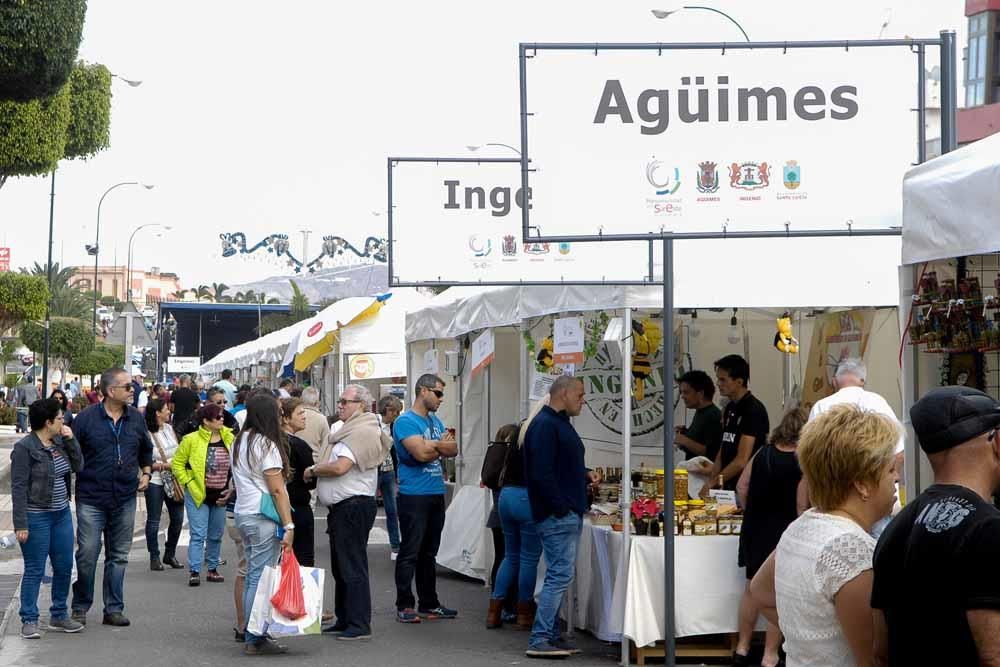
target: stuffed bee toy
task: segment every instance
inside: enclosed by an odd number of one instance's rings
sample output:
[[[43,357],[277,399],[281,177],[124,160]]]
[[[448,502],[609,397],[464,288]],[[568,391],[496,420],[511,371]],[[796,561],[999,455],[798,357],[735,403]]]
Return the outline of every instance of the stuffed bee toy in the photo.
[[[551,369],[554,364],[553,352],[554,346],[553,336],[549,336],[542,340],[540,347],[541,348],[536,356],[536,362],[546,370]]]
[[[649,320],[641,322],[632,320],[633,338],[632,373],[634,380],[634,393],[636,400],[644,400],[644,385],[651,373],[651,365],[650,360],[659,346],[662,338],[662,332],[659,326]]]
[[[799,350],[799,342],[793,335],[792,323],[790,315],[787,311],[783,313],[782,317],[776,320],[777,330],[774,340],[774,347],[782,352],[790,354],[796,354]]]

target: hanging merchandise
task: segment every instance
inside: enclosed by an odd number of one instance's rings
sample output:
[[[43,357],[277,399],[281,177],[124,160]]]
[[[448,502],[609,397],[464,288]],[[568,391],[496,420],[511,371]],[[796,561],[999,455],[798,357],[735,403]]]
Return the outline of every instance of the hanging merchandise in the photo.
[[[649,378],[651,371],[650,359],[660,344],[662,337],[662,330],[658,325],[648,319],[641,322],[632,320],[633,338],[632,373],[634,380],[634,391],[635,399],[639,401],[644,399],[645,381]]]
[[[774,347],[780,351],[789,354],[797,354],[799,350],[799,342],[793,335],[792,321],[789,312],[785,311],[780,318],[776,320],[777,330],[774,340]]]

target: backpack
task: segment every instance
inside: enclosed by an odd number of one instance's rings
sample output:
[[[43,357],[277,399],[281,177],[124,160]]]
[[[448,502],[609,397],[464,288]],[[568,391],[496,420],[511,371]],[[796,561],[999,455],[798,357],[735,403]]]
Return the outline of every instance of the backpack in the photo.
[[[485,454],[481,474],[481,481],[484,486],[494,491],[500,491],[504,483],[504,474],[506,469],[508,458],[516,447],[516,433],[514,442],[497,441],[491,441]],[[521,423],[517,426],[519,433]]]

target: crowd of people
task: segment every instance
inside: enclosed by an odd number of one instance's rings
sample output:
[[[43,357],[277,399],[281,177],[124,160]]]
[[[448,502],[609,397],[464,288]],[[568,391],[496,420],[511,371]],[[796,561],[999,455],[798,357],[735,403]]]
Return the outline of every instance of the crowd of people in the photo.
[[[229,372],[201,394],[186,375],[166,392],[150,388],[141,408],[135,394],[140,380],[112,368],[100,377],[100,401],[81,411],[67,424],[69,396],[64,390],[29,404],[29,434],[14,447],[12,473],[15,533],[25,560],[20,612],[23,638],[39,638],[38,592],[48,559],[53,573],[48,629],[70,633],[83,631],[94,597],[97,558],[104,549],[103,624],[126,627],[124,584],[139,492],[147,500],[146,539],[151,571],[187,568],[189,586],[223,582],[221,548],[226,533],[233,540],[238,563],[233,584],[235,635],[248,655],[282,654],[287,648],[246,626],[263,570],[288,551],[304,566],[315,566],[314,508],[325,506],[335,595],[323,632],[345,642],[371,638],[372,608],[367,545],[382,494],[395,573],[397,622],[456,619],[458,611],[442,604],[437,591],[436,560],[446,513],[443,460],[457,455],[455,435],[436,415],[445,394],[445,381],[428,373],[416,381],[409,411],[392,395],[375,401],[364,385],[346,385],[337,402],[336,418],[323,416],[316,388],[234,386]],[[772,432],[763,405],[749,390],[750,367],[742,357],[732,354],[715,362],[715,382],[701,370],[679,377],[682,398],[695,419],[676,433],[676,444],[691,456],[704,456],[709,487],[735,490],[745,515],[737,565],[746,568],[747,587],[741,602],[734,665],[749,665],[751,639],[760,614],[768,621],[761,667],[812,665],[1000,664],[1000,614],[992,571],[1000,514],[991,499],[1000,486],[1000,403],[980,391],[957,386],[932,390],[911,408],[912,425],[935,473],[935,483],[894,516],[901,463],[902,427],[883,398],[865,389],[866,369],[857,359],[842,362],[835,373],[836,393],[811,407],[790,409]],[[566,657],[580,650],[560,633],[559,608],[575,573],[576,551],[597,473],[586,468],[584,444],[570,420],[583,410],[585,387],[579,377],[560,376],[524,422],[502,426],[493,441],[506,447],[492,522],[500,534],[485,627],[497,628],[508,622],[528,632],[528,657]],[[177,544],[186,514],[190,533],[186,566],[178,559]],[[158,540],[165,507],[168,526],[162,553]],[[540,593],[534,590],[541,558],[546,568]],[[716,388],[728,401],[721,412],[713,402]],[[78,579],[69,592],[75,545]],[[76,529],[70,512],[71,488],[76,509]]]

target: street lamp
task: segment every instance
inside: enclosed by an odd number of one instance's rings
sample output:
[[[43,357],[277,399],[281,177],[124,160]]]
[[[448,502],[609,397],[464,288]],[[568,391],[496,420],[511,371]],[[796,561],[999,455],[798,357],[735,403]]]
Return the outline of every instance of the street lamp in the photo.
[[[483,146],[477,145],[467,145],[466,148],[471,152],[475,152],[484,147],[484,146],[503,147],[509,149],[521,157],[521,152],[516,148],[510,145],[503,143],[487,143]]]
[[[133,240],[137,232],[142,229],[148,227],[161,227],[167,231],[173,230],[171,226],[158,223],[146,223],[136,228],[132,233],[129,239],[127,258],[126,296],[126,302],[132,302],[132,291],[131,287],[132,279],[131,273],[132,263],[132,256]]]
[[[710,11],[721,15],[727,19],[737,27],[743,35],[747,42],[751,42],[750,38],[740,24],[731,16],[715,8],[702,6],[685,6],[667,10],[659,9],[652,9],[651,12],[656,19],[665,19],[681,10],[701,10]]]
[[[95,237],[95,242],[93,246],[87,246],[87,252],[95,257],[92,287],[93,293],[93,309],[92,328],[96,335],[97,328],[98,277],[99,247],[100,218],[101,207],[106,196],[113,190],[119,187],[127,185],[140,185],[148,190],[152,189],[154,185],[135,182],[121,182],[112,186],[105,191],[100,198],[97,213],[97,223]]]
[[[116,74],[112,72],[111,76],[118,79],[122,81],[131,87],[137,87],[142,84],[142,80],[131,80]]]

